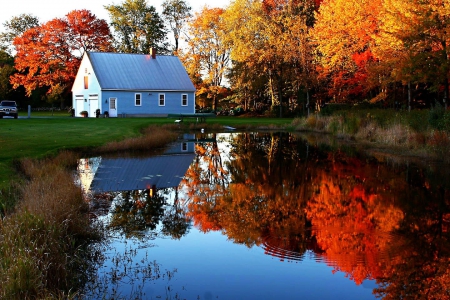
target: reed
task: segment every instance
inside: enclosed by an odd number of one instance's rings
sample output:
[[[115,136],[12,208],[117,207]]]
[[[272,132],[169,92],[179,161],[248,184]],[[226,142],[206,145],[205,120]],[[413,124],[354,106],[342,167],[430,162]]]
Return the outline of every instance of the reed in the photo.
[[[48,299],[71,298],[70,293],[62,291],[68,291],[79,284],[79,266],[85,264],[85,248],[87,241],[101,237],[100,231],[91,225],[86,212],[88,207],[82,196],[80,188],[76,186],[72,178],[72,172],[69,167],[76,165],[76,154],[64,150],[60,155],[52,159],[48,158],[37,161],[26,159],[22,161],[19,167],[25,176],[24,183],[18,191],[20,199],[14,212],[7,214],[0,223],[0,288],[0,299],[29,299],[44,298]]]
[[[143,135],[138,137],[129,138],[119,141],[115,141],[107,143],[103,146],[99,147],[97,151],[101,153],[107,153],[125,151],[146,151],[162,147],[175,140],[178,136],[178,134],[172,130],[171,130],[174,125],[167,125],[163,126],[151,126],[146,128],[142,130]]]
[[[333,115],[325,115],[315,114],[303,119],[294,119],[291,125],[295,130],[300,131],[305,130],[330,133],[340,138],[354,140],[363,143],[408,150],[410,154],[432,156],[442,159],[448,159],[445,154],[448,150],[450,146],[450,126],[448,126],[450,113],[436,109],[428,111],[399,112],[388,110],[358,110],[340,111]]]

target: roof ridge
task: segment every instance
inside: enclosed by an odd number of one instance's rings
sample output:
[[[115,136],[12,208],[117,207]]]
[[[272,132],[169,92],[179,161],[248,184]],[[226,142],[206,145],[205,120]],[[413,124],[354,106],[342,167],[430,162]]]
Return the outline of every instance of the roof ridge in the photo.
[[[149,53],[133,53],[115,52],[111,52],[93,51],[85,51],[89,54],[109,54],[126,55],[152,55]],[[169,57],[179,57],[175,55],[156,54],[156,56]]]

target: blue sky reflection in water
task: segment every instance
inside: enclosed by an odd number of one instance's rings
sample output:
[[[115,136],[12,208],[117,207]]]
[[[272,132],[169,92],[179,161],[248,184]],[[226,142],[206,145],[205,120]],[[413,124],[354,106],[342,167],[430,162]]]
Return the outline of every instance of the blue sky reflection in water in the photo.
[[[119,158],[96,158],[79,162],[81,182],[94,190],[102,186],[102,180],[112,180],[111,186],[130,186],[143,189],[137,192],[99,191],[102,196],[94,198],[93,205],[101,208],[106,194],[110,196],[99,219],[114,225],[109,246],[104,249],[105,259],[98,272],[96,287],[86,298],[159,299],[374,299],[375,279],[385,281],[392,296],[404,291],[421,295],[424,281],[433,283],[429,291],[439,294],[439,282],[446,278],[447,236],[448,216],[448,175],[395,162],[378,162],[374,159],[361,156],[353,151],[348,154],[341,150],[333,152],[320,150],[317,142],[308,142],[287,133],[221,134],[199,143],[193,160],[182,182],[178,172],[167,172],[157,167],[162,160],[155,157],[128,159],[137,161],[135,166]],[[171,148],[163,155],[167,165],[167,156],[190,155],[194,148],[188,144],[200,137],[185,136],[185,140]],[[180,180],[178,193],[172,188],[156,189],[159,183]],[[416,266],[431,271],[415,282]],[[186,216],[190,217],[189,225],[184,227],[173,221],[184,221]],[[114,174],[120,164],[131,171],[122,170],[120,176]],[[177,213],[168,218],[170,210]],[[137,174],[139,178],[132,178],[131,173]]]
[[[179,240],[167,239],[155,239],[152,247],[138,249],[133,259],[139,263],[147,257],[151,261],[155,260],[161,267],[163,273],[176,269],[172,279],[160,278],[153,281],[147,281],[142,295],[143,299],[373,299],[372,290],[376,285],[372,282],[367,282],[358,286],[341,272],[333,273],[333,268],[328,266],[323,261],[316,259],[313,253],[307,253],[302,261],[283,261],[265,254],[262,248],[255,246],[251,248],[228,241],[226,237],[219,232],[201,233],[193,227],[188,235]],[[133,294],[129,281],[126,277],[121,284],[117,285],[121,290],[121,295],[126,299]],[[121,251],[125,248],[130,247],[130,240],[126,245],[123,239],[117,239],[111,245],[116,250],[109,250],[109,255]],[[104,270],[109,271],[113,268],[113,264],[109,262]],[[137,279],[134,288],[139,286]],[[110,289],[107,294],[114,294]]]

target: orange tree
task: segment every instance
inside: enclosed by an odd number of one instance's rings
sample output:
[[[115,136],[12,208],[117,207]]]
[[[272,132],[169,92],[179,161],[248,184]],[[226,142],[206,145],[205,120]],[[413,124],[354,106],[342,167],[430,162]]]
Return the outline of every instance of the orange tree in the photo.
[[[49,94],[56,92],[68,92],[69,88],[75,77],[82,56],[85,51],[106,51],[111,50],[110,40],[111,38],[109,28],[105,20],[101,20],[87,10],[73,10],[64,17],[51,20],[44,24],[29,29],[14,39],[14,45],[16,49],[15,68],[19,71],[10,78],[15,89],[23,85],[28,96],[37,88],[47,88]]]
[[[376,60],[372,50],[373,38],[378,29],[378,17],[381,4],[381,0],[369,1],[365,0],[357,1],[329,0],[323,3],[318,11],[316,23],[311,33],[311,37],[314,41],[316,48],[316,58],[321,79],[326,89],[327,96],[333,101],[338,102],[347,101],[351,99],[360,99],[368,96],[372,98],[381,91],[375,89],[369,80],[370,74],[369,65]],[[373,91],[372,95],[368,94]]]
[[[450,54],[449,46],[450,36],[450,4],[448,0],[428,0],[424,1],[412,0],[405,1],[393,0],[383,0],[380,15],[380,30],[375,40],[375,51],[380,59],[384,64],[388,82],[399,82],[425,86],[430,92],[437,92],[438,98],[447,101],[449,92]]]

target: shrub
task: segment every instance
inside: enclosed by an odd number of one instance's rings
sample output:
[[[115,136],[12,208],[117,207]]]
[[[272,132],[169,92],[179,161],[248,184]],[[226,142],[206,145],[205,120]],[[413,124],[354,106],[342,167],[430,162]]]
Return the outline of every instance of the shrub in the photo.
[[[361,119],[353,114],[350,115],[344,118],[344,132],[350,135],[355,135],[358,131],[361,124]]]
[[[428,145],[431,147],[432,151],[442,158],[444,159],[448,159],[448,152],[450,148],[450,138],[449,134],[443,131],[433,131],[428,141]]]
[[[436,105],[429,110],[428,121],[429,124],[432,128],[441,130],[443,126],[444,120],[443,122],[445,110],[437,101]]]
[[[317,119],[316,115],[312,114],[308,116],[305,123],[305,126],[310,129],[314,129],[316,127]]]

